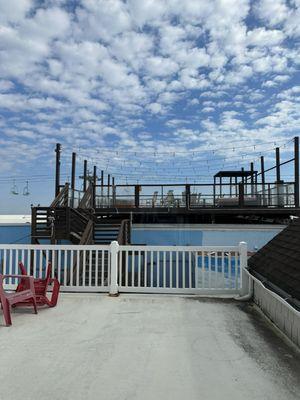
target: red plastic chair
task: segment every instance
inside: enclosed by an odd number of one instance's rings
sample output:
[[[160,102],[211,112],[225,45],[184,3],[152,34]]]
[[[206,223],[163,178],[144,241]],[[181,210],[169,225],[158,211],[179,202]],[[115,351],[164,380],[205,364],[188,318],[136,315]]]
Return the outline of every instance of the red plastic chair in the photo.
[[[38,279],[34,278],[34,286],[37,306],[42,306],[46,305],[50,307],[55,307],[57,303],[59,294],[60,286],[59,281],[55,278],[51,278],[52,266],[49,261],[48,265],[45,279]],[[27,275],[27,271],[22,262],[19,262],[19,267],[21,271],[22,275]],[[51,299],[48,299],[47,294],[47,290],[49,286],[52,286],[52,294]],[[22,280],[21,280],[16,290],[18,292],[23,290],[23,284]]]
[[[29,276],[19,275],[0,275],[0,297],[1,307],[3,311],[6,326],[12,325],[11,316],[10,309],[11,311],[11,306],[14,306],[22,302],[25,302],[33,305],[34,311],[37,315],[37,306],[35,297],[34,282],[34,278]],[[10,293],[5,291],[3,287],[3,281],[7,278],[16,278],[20,279],[20,283],[22,280],[22,289],[17,292],[12,292]]]

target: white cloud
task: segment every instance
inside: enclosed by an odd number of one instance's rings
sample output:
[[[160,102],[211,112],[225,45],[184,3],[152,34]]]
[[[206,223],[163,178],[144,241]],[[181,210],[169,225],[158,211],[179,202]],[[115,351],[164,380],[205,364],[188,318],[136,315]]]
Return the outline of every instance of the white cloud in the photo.
[[[150,149],[177,149],[181,137],[183,150],[189,148],[189,141],[200,148],[203,142],[219,145],[240,137],[244,140],[260,137],[283,135],[283,129],[289,132],[297,129],[297,87],[292,87],[300,62],[300,54],[295,39],[299,32],[299,3],[274,0],[260,0],[254,3],[247,0],[212,0],[206,1],[184,0],[80,0],[68,8],[66,1],[52,0],[41,4],[35,1],[12,0],[0,3],[0,115],[1,133],[8,140],[5,149],[33,141],[44,150],[49,149],[58,139],[70,147],[80,145],[93,149],[107,146],[110,139],[118,149],[134,149],[141,138]],[[38,157],[35,149],[29,157]]]

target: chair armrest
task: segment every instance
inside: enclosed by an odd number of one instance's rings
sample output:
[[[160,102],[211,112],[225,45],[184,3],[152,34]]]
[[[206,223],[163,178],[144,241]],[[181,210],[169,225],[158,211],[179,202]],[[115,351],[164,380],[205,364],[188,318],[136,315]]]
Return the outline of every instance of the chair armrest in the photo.
[[[28,275],[12,274],[3,274],[2,277],[5,278],[10,277],[15,278],[30,279],[28,278],[34,279],[33,277]]]
[[[5,275],[0,275],[0,282],[7,278],[15,278],[24,279],[29,281],[29,288],[33,293],[35,295],[34,281],[34,277],[26,275],[14,274],[3,274]]]

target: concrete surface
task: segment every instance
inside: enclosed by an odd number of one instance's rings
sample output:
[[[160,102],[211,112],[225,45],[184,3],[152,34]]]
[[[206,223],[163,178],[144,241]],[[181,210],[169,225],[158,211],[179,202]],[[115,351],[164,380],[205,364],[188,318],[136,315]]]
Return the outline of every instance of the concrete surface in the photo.
[[[93,295],[66,294],[61,297],[58,308],[41,310],[37,316],[26,310],[18,310],[13,313],[13,326],[9,329],[0,324],[0,400],[101,400],[197,400],[251,400],[299,400],[300,388],[300,353],[284,341],[262,316],[255,306],[226,300],[208,300],[189,297],[151,295],[125,295],[115,298],[97,294]]]

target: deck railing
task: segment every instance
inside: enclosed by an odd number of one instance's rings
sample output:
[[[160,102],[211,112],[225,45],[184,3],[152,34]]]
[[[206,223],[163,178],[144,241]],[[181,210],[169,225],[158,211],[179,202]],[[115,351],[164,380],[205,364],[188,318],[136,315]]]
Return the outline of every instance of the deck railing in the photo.
[[[96,185],[94,188],[94,204],[95,208],[116,208],[120,209],[143,208],[184,208],[188,209],[207,208],[238,207],[267,207],[271,208],[286,207],[295,207],[295,186],[294,182],[286,182],[284,183],[257,183],[229,184],[225,183],[221,184],[165,185],[124,185],[106,186]]]
[[[0,245],[0,272],[7,274],[19,274],[18,265],[20,261],[25,265],[28,273],[38,278],[43,278],[49,261],[52,263],[52,274],[60,280],[62,291],[107,292],[114,294],[121,292],[152,293],[180,293],[222,295],[235,295],[244,293],[247,278],[243,271],[247,264],[247,246],[244,242],[236,246],[144,246],[120,245],[114,241],[109,245],[102,246],[92,245]],[[8,282],[9,287],[13,287],[15,283],[11,278]]]

